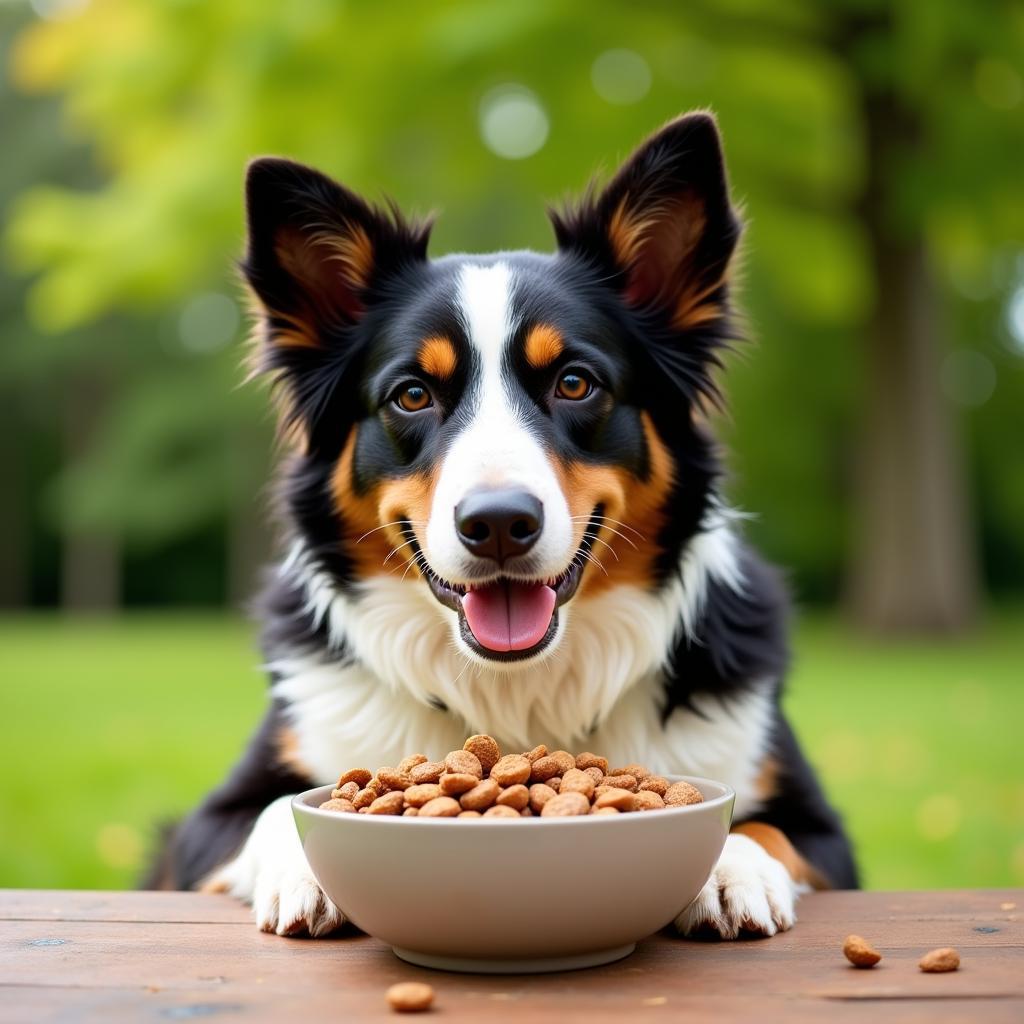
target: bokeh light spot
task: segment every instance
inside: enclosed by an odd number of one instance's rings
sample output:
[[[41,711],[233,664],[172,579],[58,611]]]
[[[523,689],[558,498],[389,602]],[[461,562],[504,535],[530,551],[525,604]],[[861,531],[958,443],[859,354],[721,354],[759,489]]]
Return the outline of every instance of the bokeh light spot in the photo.
[[[1004,59],[987,57],[978,61],[975,70],[975,90],[981,100],[994,109],[1003,110],[1010,110],[1016,107],[1024,97],[1024,82],[1018,72]]]
[[[178,331],[182,346],[188,351],[199,354],[216,352],[230,344],[235,336],[240,320],[237,304],[228,296],[221,293],[209,292],[193,296],[184,307],[179,318]]]
[[[138,830],[129,825],[120,823],[107,823],[98,830],[95,841],[96,849],[102,861],[110,867],[122,869],[137,868],[141,863],[144,850],[143,840]]]
[[[1007,324],[1017,350],[1024,354],[1024,284],[1015,291],[1010,300],[1007,309]]]
[[[993,393],[996,385],[996,372],[992,362],[984,355],[972,349],[958,349],[948,354],[943,361],[941,369],[941,377],[943,389],[946,395],[957,404],[967,407],[977,407],[986,403]]]
[[[68,20],[83,11],[88,5],[89,0],[30,0],[30,6],[36,15],[46,20],[57,21]]]
[[[919,804],[916,813],[916,822],[919,833],[927,840],[940,841],[950,838],[959,829],[962,817],[962,808],[958,799],[950,794],[933,794]]]
[[[482,139],[489,149],[497,155],[507,159],[523,159],[537,153],[546,142],[549,130],[548,116],[536,95],[524,87],[517,85],[502,85],[488,92],[481,101],[479,111],[479,122]]]
[[[591,70],[591,79],[594,89],[601,98],[612,104],[626,105],[640,101],[650,90],[652,79],[650,68],[646,60],[638,53],[625,49],[611,49],[600,54],[593,63]]]

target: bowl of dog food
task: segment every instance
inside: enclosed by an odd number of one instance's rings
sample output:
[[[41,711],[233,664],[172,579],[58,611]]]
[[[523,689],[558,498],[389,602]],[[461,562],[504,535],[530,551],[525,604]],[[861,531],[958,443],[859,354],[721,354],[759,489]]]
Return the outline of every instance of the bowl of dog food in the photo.
[[[293,812],[306,857],[322,889],[356,927],[390,944],[400,958],[425,967],[485,973],[528,973],[590,967],[626,957],[640,940],[669,925],[697,896],[722,851],[730,827],[735,794],[729,786],[703,778],[653,774],[637,763],[614,768],[601,755],[537,749],[504,755],[490,736],[475,736],[440,762],[414,754],[393,768],[345,770],[336,785],[312,789],[293,798]]]

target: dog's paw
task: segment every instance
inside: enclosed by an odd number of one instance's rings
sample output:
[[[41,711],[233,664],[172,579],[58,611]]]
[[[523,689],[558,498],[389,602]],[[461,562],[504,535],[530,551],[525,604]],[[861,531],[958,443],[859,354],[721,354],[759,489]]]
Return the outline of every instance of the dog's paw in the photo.
[[[782,863],[768,854],[758,843],[742,834],[729,834],[723,852],[710,878],[694,901],[675,921],[676,930],[686,936],[715,935],[725,939],[734,939],[741,933],[768,936],[787,930],[795,923],[795,903],[798,889]]]
[[[290,806],[290,797],[283,797],[268,806],[260,816],[247,842],[237,857],[218,870],[204,885],[203,889],[227,892],[250,903],[253,907],[258,928],[284,936],[307,935],[314,938],[324,936],[337,929],[346,921],[344,915],[328,898],[316,881],[308,865],[295,829]]]

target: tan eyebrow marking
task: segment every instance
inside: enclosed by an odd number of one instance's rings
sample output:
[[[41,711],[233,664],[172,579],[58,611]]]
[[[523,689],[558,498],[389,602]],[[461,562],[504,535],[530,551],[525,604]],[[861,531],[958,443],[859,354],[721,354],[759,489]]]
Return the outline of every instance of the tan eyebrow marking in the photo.
[[[443,336],[432,336],[425,339],[421,344],[418,355],[418,362],[424,372],[440,380],[448,380],[453,376],[457,363],[457,356],[455,348],[451,340]]]
[[[558,359],[564,350],[564,341],[559,331],[551,325],[541,324],[531,328],[525,342],[524,351],[527,362],[535,369],[542,369],[550,365]]]

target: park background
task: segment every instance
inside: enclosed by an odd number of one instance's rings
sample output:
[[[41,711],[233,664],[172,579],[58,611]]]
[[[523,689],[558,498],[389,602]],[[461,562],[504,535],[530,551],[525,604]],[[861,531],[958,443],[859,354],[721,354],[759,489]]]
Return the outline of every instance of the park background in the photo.
[[[263,389],[240,385],[246,315],[233,264],[242,249],[242,169],[252,155],[278,153],[311,163],[371,197],[393,196],[407,211],[441,211],[431,252],[552,246],[544,209],[614,167],[644,135],[682,110],[711,107],[720,119],[734,192],[747,217],[741,293],[753,341],[729,360],[721,434],[731,450],[729,498],[749,515],[746,534],[789,572],[798,606],[787,708],[857,843],[866,885],[887,888],[1024,884],[1024,443],[1024,5],[943,0],[702,0],[629,4],[552,0],[364,4],[311,0],[268,5],[247,0],[0,0],[2,274],[0,278],[0,814],[0,885],[103,887],[135,883],[161,821],[183,812],[222,776],[260,714],[265,688],[244,603],[274,543],[265,518],[273,426]]]

